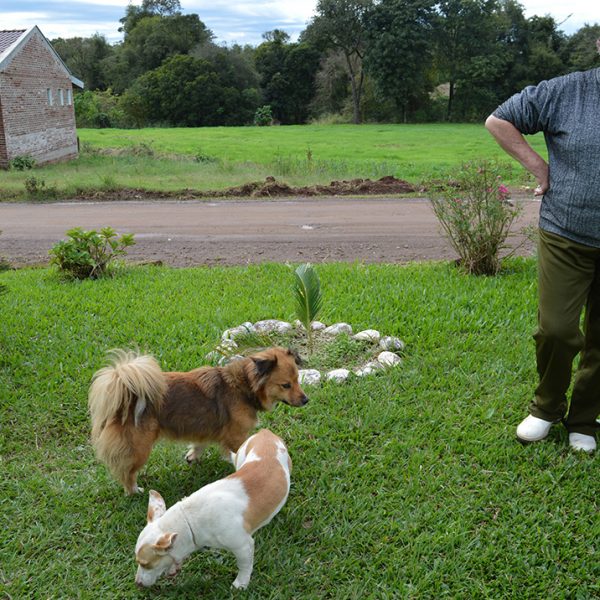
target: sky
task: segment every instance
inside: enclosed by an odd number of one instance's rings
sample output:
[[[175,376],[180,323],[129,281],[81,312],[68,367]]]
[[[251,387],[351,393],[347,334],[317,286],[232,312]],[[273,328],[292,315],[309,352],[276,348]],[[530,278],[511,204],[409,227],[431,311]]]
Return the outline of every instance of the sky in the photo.
[[[183,13],[196,13],[215,36],[215,42],[229,45],[234,43],[257,45],[261,43],[263,33],[277,28],[286,31],[294,41],[313,16],[317,0],[180,0]],[[96,33],[103,34],[111,44],[121,39],[119,19],[123,17],[130,0],[0,0],[0,29],[22,29],[37,25],[48,39],[76,37],[88,37]],[[520,0],[526,17],[552,15],[566,34],[572,34],[585,24],[600,23],[600,3],[596,0]],[[142,4],[134,0],[133,4]]]

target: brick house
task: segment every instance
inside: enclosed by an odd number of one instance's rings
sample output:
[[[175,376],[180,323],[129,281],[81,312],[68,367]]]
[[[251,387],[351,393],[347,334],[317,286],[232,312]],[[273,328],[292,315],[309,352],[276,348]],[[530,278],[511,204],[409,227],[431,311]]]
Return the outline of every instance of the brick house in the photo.
[[[36,25],[27,30],[0,30],[0,168],[7,168],[11,159],[21,156],[32,156],[38,164],[74,158],[78,155],[78,149],[73,101],[73,84],[83,89],[83,83],[71,75],[67,67]]]

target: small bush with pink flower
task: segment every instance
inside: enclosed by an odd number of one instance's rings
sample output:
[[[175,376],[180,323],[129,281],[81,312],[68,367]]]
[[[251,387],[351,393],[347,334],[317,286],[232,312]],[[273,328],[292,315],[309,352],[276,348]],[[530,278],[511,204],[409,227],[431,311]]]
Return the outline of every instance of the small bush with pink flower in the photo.
[[[496,163],[483,161],[465,164],[447,182],[441,183],[437,182],[429,186],[429,194],[434,211],[451,244],[459,256],[458,264],[470,274],[483,275],[496,275],[500,269],[501,263],[500,251],[506,248],[506,239],[515,220],[521,213],[522,207],[510,201],[510,192],[500,177],[500,168]]]

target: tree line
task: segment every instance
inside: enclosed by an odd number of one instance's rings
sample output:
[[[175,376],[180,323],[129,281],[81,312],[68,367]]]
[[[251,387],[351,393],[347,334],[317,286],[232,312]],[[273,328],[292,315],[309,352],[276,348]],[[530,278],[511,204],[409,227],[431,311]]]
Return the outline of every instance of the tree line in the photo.
[[[73,74],[84,81],[87,89],[74,98],[79,127],[204,126],[282,123],[296,124],[314,120],[325,122],[412,122],[481,120],[506,98],[527,85],[565,73],[600,66],[596,42],[600,35],[600,24],[587,24],[572,35],[565,34],[551,16],[524,17],[523,7],[515,0],[319,0],[315,14],[295,43],[282,29],[265,32],[259,46],[220,45],[197,14],[182,14],[179,0],[144,0],[140,6],[129,4],[120,22],[123,41],[111,45],[103,35],[52,40],[53,45]]]

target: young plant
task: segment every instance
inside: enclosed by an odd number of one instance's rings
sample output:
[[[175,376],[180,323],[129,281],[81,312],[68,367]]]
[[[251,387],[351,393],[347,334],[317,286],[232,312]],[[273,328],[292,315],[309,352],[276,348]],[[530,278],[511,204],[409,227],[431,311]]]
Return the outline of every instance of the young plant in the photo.
[[[295,307],[296,317],[303,325],[307,333],[308,349],[309,354],[312,354],[313,346],[313,331],[311,325],[312,321],[315,320],[322,306],[322,298],[319,278],[316,272],[310,263],[306,263],[299,266],[295,271],[295,279],[294,294],[296,302]]]
[[[459,256],[459,263],[469,274],[484,275],[494,275],[499,271],[501,264],[499,253],[506,246],[505,242],[513,223],[523,209],[509,201],[510,196],[508,188],[502,183],[498,167],[490,162],[484,161],[477,163],[467,163],[457,172],[452,180],[443,185],[434,185],[430,190],[430,196],[433,209],[451,244]]]
[[[95,279],[105,275],[108,271],[110,263],[117,257],[125,254],[125,248],[135,244],[133,234],[124,234],[119,238],[114,230],[108,226],[98,232],[94,230],[86,231],[80,228],[70,229],[66,234],[69,239],[60,241],[50,250],[51,258],[51,264],[56,264],[60,271],[73,278],[80,279],[90,278]]]

